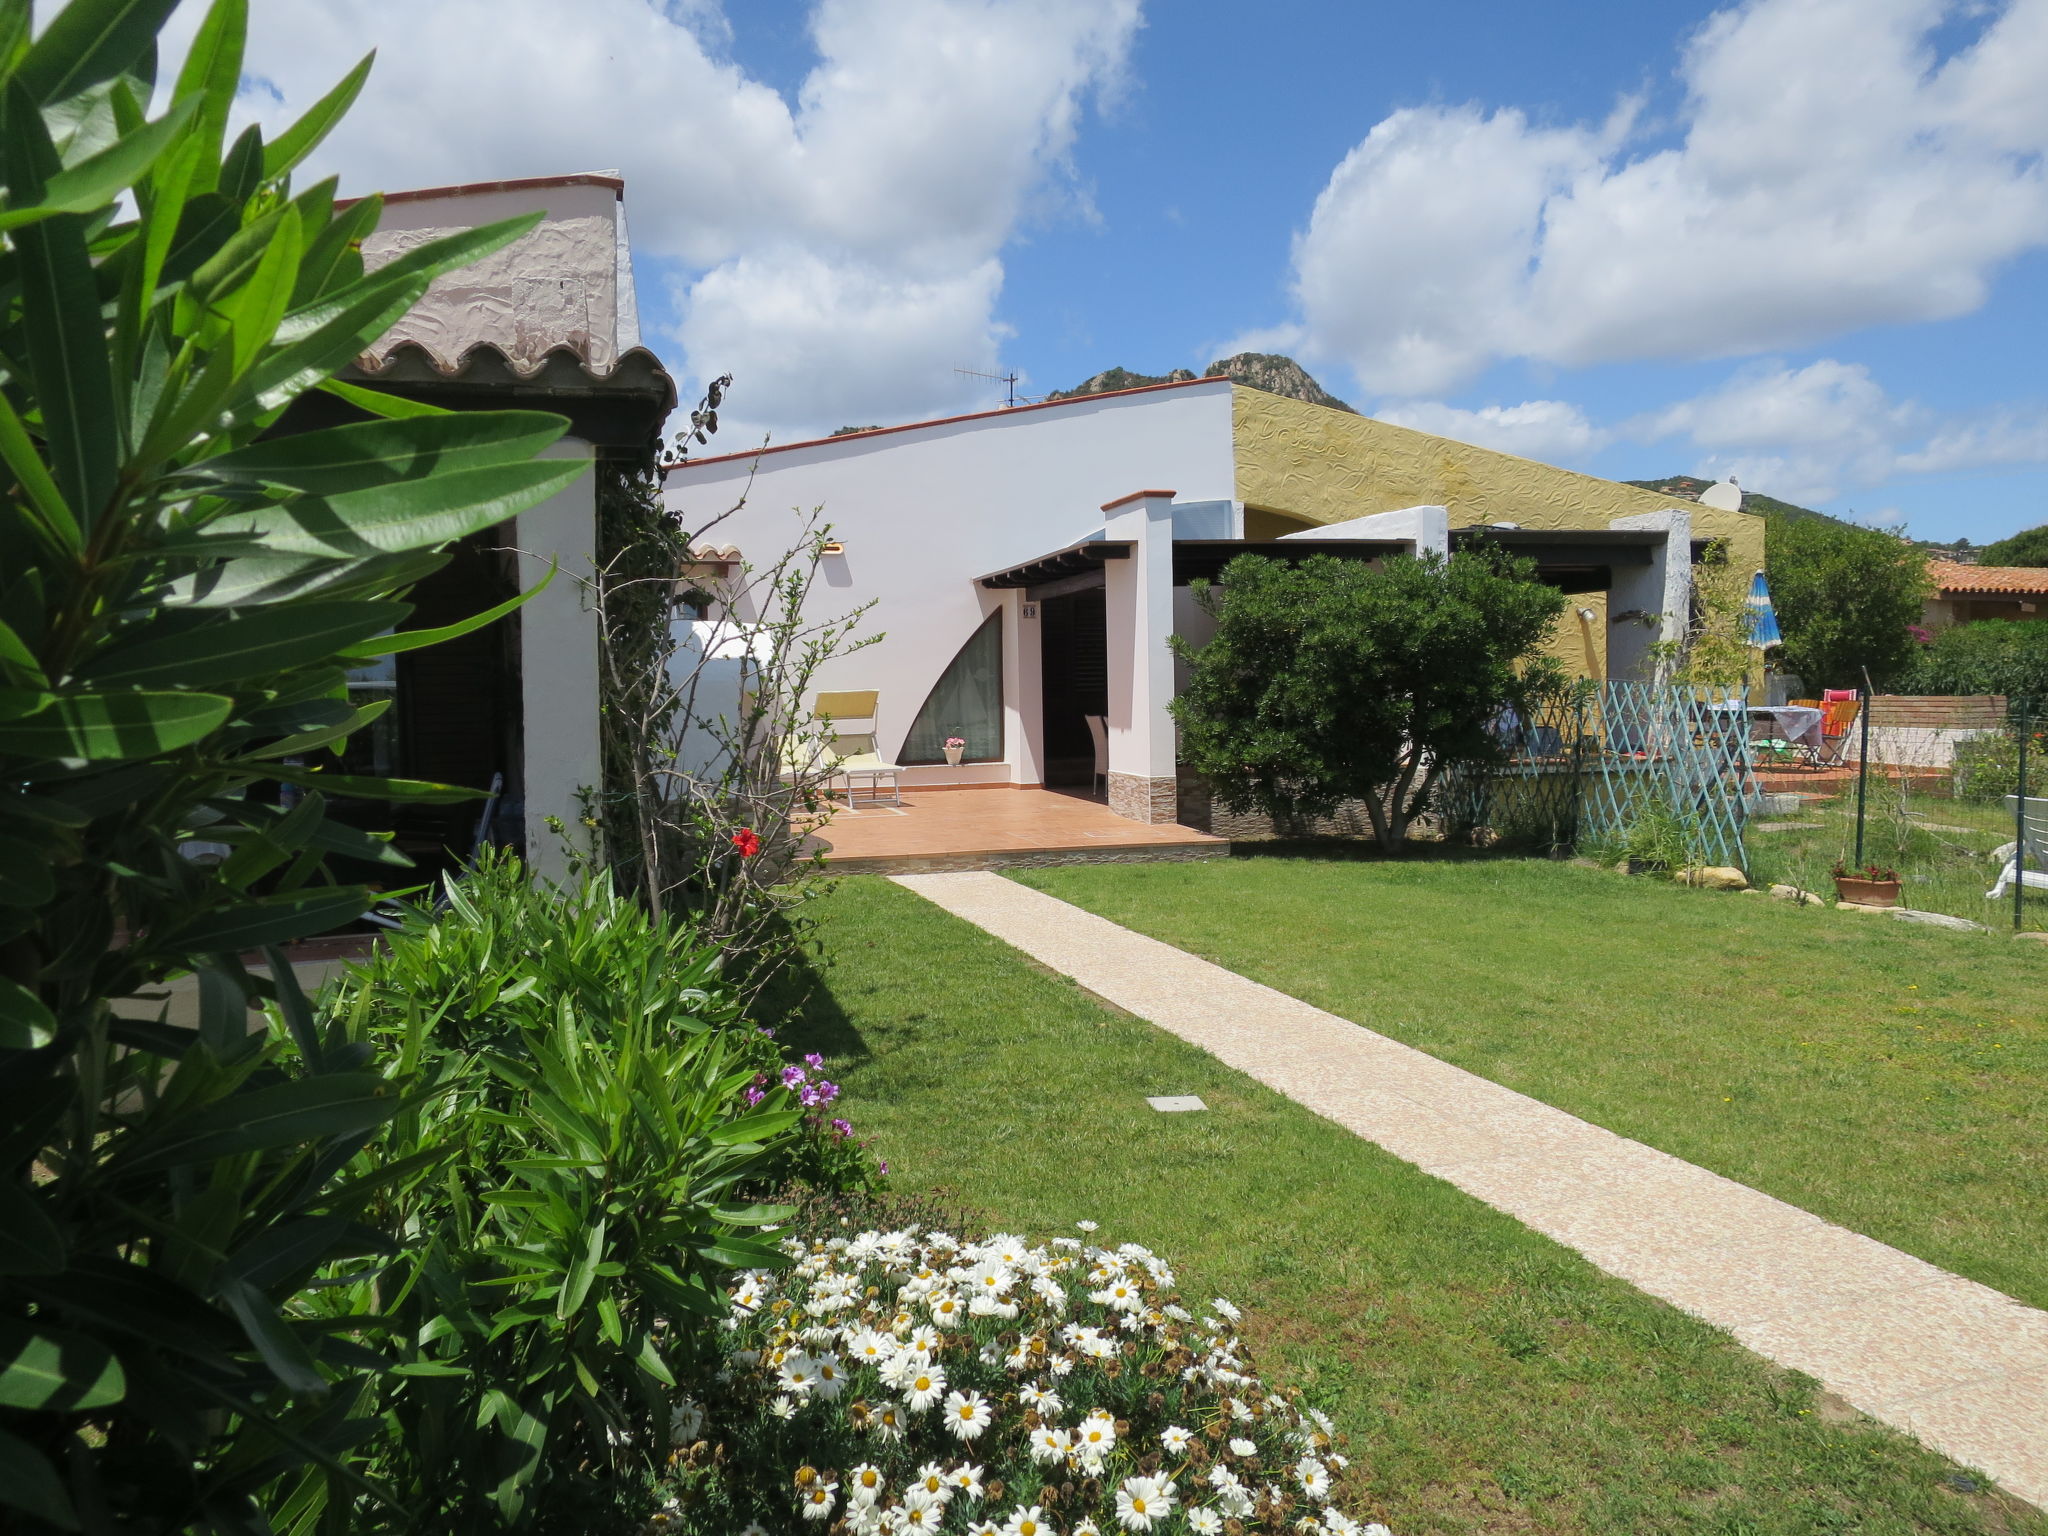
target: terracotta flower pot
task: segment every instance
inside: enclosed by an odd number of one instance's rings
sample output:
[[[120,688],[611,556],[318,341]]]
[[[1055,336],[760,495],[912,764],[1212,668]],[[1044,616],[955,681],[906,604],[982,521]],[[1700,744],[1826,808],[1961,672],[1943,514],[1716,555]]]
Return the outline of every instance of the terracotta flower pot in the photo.
[[[1901,882],[1897,880],[1875,881],[1858,877],[1834,876],[1839,900],[1859,905],[1894,907],[1901,905]]]

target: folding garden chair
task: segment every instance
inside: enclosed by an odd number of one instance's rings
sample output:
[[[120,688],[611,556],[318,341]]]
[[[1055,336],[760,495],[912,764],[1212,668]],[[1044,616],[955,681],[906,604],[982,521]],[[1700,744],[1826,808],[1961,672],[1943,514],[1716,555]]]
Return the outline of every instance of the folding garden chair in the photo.
[[[1862,707],[1860,696],[1855,690],[1824,690],[1821,705],[1823,712],[1822,745],[1814,760],[1817,767],[1831,768],[1845,765],[1847,744]]]

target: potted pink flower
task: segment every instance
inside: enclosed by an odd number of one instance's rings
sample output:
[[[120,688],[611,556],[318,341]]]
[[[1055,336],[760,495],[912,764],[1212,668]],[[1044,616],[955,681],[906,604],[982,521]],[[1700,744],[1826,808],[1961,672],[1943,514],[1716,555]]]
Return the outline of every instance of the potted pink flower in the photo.
[[[953,735],[944,742],[943,749],[947,765],[959,766],[967,742],[962,738]]]

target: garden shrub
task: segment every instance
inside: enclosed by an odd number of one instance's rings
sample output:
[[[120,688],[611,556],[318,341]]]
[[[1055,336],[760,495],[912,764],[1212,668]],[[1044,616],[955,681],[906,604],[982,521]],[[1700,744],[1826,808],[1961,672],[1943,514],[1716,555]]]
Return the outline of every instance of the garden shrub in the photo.
[[[1385,1527],[1360,1525],[1328,1417],[1259,1379],[1237,1334],[1238,1309],[1217,1297],[1199,1319],[1181,1304],[1169,1265],[1136,1243],[1107,1248],[1064,1237],[1039,1246],[1006,1234],[973,1241],[910,1228],[786,1240],[791,1269],[740,1276],[727,1301],[725,1368],[674,1404],[676,1438],[686,1443],[656,1526],[703,1536],[743,1536],[828,1527],[857,1536],[943,1530],[985,1536],[1096,1536],[1123,1531],[1217,1532],[1253,1526],[1386,1536]]]
[[[1991,695],[2048,700],[2048,623],[2029,621],[1981,620],[1950,626],[1919,650],[1899,685],[1903,692],[1931,695]]]
[[[2005,728],[1960,740],[1955,746],[1952,770],[1953,793],[1960,799],[1989,803],[2019,792],[2019,726],[2009,723]],[[2027,792],[2031,797],[2048,793],[2048,726],[2031,728],[2027,749]]]
[[[448,888],[446,913],[414,911],[384,954],[343,981],[328,1003],[330,1015],[381,1049],[406,1104],[350,1170],[379,1191],[371,1214],[399,1243],[398,1255],[324,1292],[334,1313],[378,1313],[396,1366],[374,1389],[388,1433],[364,1448],[365,1470],[405,1503],[406,1529],[429,1523],[459,1532],[545,1527],[631,1505],[662,1456],[676,1384],[703,1373],[728,1273],[780,1262],[779,1249],[760,1230],[793,1214],[763,1195],[792,1178],[843,1190],[872,1187],[878,1172],[835,1108],[836,1086],[818,1076],[819,1058],[786,1064],[770,1032],[743,1019],[718,950],[683,925],[654,918],[595,873],[567,892],[529,880],[518,860],[500,853]],[[376,1505],[360,1503],[355,1528],[379,1529]],[[354,1497],[337,1479],[328,1496]]]
[[[1561,593],[1534,580],[1535,565],[1488,549],[1443,556],[1394,556],[1378,566],[1317,555],[1296,565],[1259,555],[1239,555],[1223,569],[1219,586],[1198,589],[1197,601],[1218,620],[1214,636],[1199,648],[1175,635],[1172,646],[1188,667],[1188,683],[1169,706],[1180,729],[1181,759],[1209,780],[1219,801],[1234,812],[1263,812],[1279,821],[1327,815],[1348,799],[1362,802],[1382,849],[1399,853],[1415,820],[1433,805],[1440,777],[1451,764],[1488,765],[1504,756],[1493,722],[1556,679],[1537,652],[1564,603]]]
[[[446,562],[445,546],[546,500],[587,469],[537,456],[567,428],[562,417],[529,412],[447,414],[332,381],[444,274],[519,237],[539,215],[423,242],[371,272],[359,252],[381,200],[338,201],[335,181],[291,182],[362,88],[368,59],[282,133],[226,132],[242,82],[245,0],[217,0],[194,29],[176,80],[157,78],[157,37],[176,0],[82,0],[41,11],[12,0],[0,7],[0,783],[0,1505],[7,1530],[260,1530],[263,1491],[299,1464],[337,1457],[369,1427],[349,1414],[364,1355],[296,1314],[289,1300],[325,1260],[380,1244],[359,1219],[365,1191],[334,1180],[365,1134],[397,1107],[358,1041],[315,1031],[282,963],[257,978],[239,957],[353,919],[372,898],[328,872],[329,856],[404,870],[395,848],[327,817],[328,798],[462,800],[468,791],[325,772],[322,757],[389,705],[351,706],[346,670],[498,617],[488,610],[441,631],[405,632],[411,588]],[[198,974],[198,1028],[169,1027],[147,989],[185,972]],[[286,413],[315,390],[330,392],[318,413],[373,418],[296,434]],[[228,850],[215,867],[183,856],[200,839]],[[306,791],[290,808],[268,792],[280,780]],[[279,1008],[269,1030],[250,1008],[268,998]]]

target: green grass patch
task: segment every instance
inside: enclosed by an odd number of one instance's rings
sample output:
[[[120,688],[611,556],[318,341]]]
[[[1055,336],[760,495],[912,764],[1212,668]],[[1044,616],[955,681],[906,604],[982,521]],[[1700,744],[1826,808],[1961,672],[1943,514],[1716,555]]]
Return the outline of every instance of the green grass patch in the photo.
[[[785,1041],[825,1052],[849,1114],[889,1160],[900,1189],[941,1193],[992,1225],[1056,1236],[1084,1217],[1102,1222],[1101,1237],[1144,1242],[1170,1257],[1191,1297],[1222,1293],[1246,1306],[1261,1359],[1339,1419],[1371,1492],[1398,1536],[1437,1532],[1712,1533],[1716,1536],[2004,1532],[2048,1536],[2048,1523],[2015,1502],[1958,1486],[1954,1467],[1910,1441],[1856,1416],[1703,1325],[1598,1272],[1572,1253],[1143,1022],[1112,1010],[988,936],[899,888],[872,877],[849,880],[816,904],[824,962],[808,1000],[791,1008]],[[1145,1095],[1198,1093],[1208,1113],[1156,1115]]]
[[[1960,917],[2010,931],[2015,908],[2010,893],[1998,903],[1985,899],[2000,870],[1992,851],[2015,839],[2014,820],[2001,803],[1960,800],[1929,790],[1924,781],[1894,780],[1873,776],[1865,799],[1863,863],[1893,867],[1902,879],[1904,905]],[[1790,818],[1764,818],[1766,826],[1797,820],[1799,827],[1768,833],[1752,827],[1745,839],[1752,879],[1761,885],[1785,883],[1833,896],[1831,869],[1836,860],[1856,865],[1856,797],[1853,787]],[[2048,900],[2034,890],[2021,906],[2024,929],[2048,927]]]
[[[1742,1182],[2039,1306],[2048,1302],[2048,1020],[2048,953],[2002,934],[1961,934],[1536,860],[1388,861],[1254,856],[1210,863],[1079,867],[1030,872],[1027,883],[1611,1129]]]

